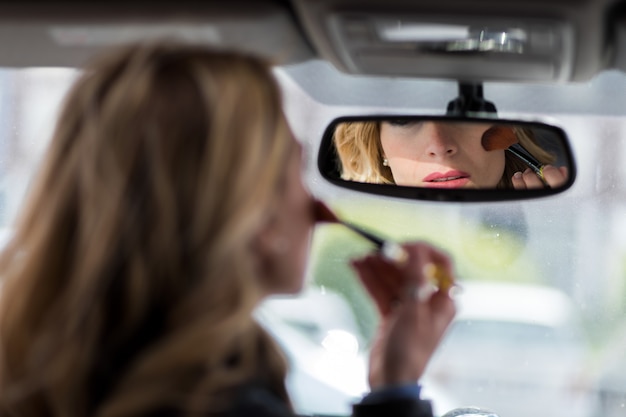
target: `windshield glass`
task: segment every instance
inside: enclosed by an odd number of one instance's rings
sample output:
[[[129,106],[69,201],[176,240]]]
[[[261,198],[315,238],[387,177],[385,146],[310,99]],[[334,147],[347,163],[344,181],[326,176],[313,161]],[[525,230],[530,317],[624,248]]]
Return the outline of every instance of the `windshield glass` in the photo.
[[[502,203],[449,203],[421,202],[373,196],[335,187],[321,179],[314,160],[324,128],[337,116],[384,113],[444,114],[446,103],[456,95],[456,83],[438,81],[377,80],[366,77],[348,78],[322,63],[314,61],[275,71],[285,95],[285,111],[297,138],[304,144],[309,162],[304,174],[311,192],[328,203],[341,217],[397,241],[421,239],[435,244],[453,256],[462,291],[458,294],[459,314],[422,380],[424,396],[431,399],[438,416],[455,407],[478,405],[495,411],[502,417],[552,416],[557,417],[587,417],[622,415],[626,401],[626,362],[624,358],[626,323],[626,218],[623,213],[626,112],[626,75],[608,72],[583,85],[551,86],[485,85],[485,96],[495,103],[503,117],[542,121],[563,128],[570,137],[578,172],[574,187],[562,194],[544,199]],[[352,402],[367,391],[367,353],[378,316],[349,266],[349,259],[372,249],[369,243],[340,225],[322,225],[315,232],[308,272],[308,288],[297,298],[272,298],[258,309],[258,318],[280,342],[290,363],[289,388],[297,412],[346,416]],[[0,70],[3,92],[1,105],[0,223],[8,236],[33,173],[50,138],[61,100],[78,73],[70,69]]]

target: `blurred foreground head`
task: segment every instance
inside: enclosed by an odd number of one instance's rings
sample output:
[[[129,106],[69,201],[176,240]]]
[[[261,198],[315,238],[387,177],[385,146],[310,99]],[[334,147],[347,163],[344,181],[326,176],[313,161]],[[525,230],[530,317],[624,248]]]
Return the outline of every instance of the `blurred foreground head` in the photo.
[[[4,280],[0,311],[0,414],[18,416],[105,416],[146,415],[153,409],[182,410],[220,409],[232,387],[258,376],[259,366],[265,366],[264,378],[286,399],[283,385],[284,367],[268,337],[253,323],[250,314],[262,292],[251,278],[255,270],[250,241],[273,211],[272,200],[284,182],[282,170],[295,145],[282,114],[279,91],[265,62],[242,54],[168,43],[155,43],[114,49],[88,67],[69,92],[48,152],[0,266]]]

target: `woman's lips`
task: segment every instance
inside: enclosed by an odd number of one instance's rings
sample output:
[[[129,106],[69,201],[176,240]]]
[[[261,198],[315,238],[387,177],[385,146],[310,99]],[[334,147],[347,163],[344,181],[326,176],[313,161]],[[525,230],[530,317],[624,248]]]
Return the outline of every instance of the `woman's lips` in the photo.
[[[452,170],[447,172],[443,173],[438,172],[432,173],[422,179],[423,182],[426,187],[443,188],[459,188],[465,186],[470,180],[470,174],[460,171]]]

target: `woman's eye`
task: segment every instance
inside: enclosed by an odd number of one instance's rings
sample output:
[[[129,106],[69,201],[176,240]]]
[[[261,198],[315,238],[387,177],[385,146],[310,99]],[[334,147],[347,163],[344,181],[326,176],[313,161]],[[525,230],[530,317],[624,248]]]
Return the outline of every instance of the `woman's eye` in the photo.
[[[410,120],[394,119],[390,120],[388,120],[387,123],[393,126],[405,126],[411,122]]]
[[[413,126],[418,124],[421,122],[409,119],[391,119],[386,121],[389,125],[396,127],[402,127]]]

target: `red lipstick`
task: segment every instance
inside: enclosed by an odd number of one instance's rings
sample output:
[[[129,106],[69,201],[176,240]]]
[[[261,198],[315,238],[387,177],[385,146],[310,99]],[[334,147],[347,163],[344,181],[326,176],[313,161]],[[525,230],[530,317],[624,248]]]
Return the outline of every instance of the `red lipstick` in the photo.
[[[457,188],[462,187],[468,183],[470,179],[470,174],[462,171],[456,170],[451,170],[445,173],[435,172],[430,174],[423,178],[422,181],[426,187],[442,188]]]

